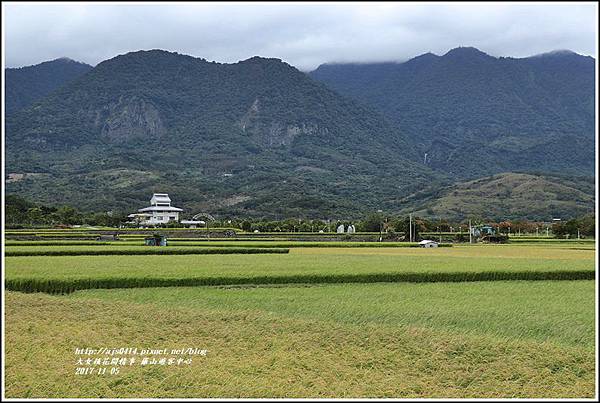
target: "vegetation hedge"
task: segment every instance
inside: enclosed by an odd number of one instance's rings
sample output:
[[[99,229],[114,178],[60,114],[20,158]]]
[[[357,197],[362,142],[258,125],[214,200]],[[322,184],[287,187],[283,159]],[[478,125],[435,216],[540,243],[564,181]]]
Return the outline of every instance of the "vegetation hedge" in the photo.
[[[162,231],[179,231],[202,232],[206,232],[207,228],[127,228],[105,227],[93,227],[95,228],[86,227],[84,228],[37,228],[21,229],[7,230],[6,234],[31,234],[35,233],[48,234],[65,233],[88,232],[104,232],[108,231],[115,232],[142,232],[151,233],[159,230]],[[238,228],[228,227],[210,227],[208,231],[222,231],[229,230],[237,232],[244,232]]]
[[[63,238],[75,237],[79,238],[88,237],[94,237],[94,238],[100,235],[101,234],[89,233],[36,233],[35,236],[37,236],[41,238],[54,238],[58,237]]]
[[[339,248],[342,247],[352,248],[363,247],[419,247],[418,243],[398,242],[350,242],[328,241],[324,242],[267,240],[225,240],[225,239],[209,241],[201,239],[183,239],[171,238],[167,240],[169,246],[186,247],[203,246],[226,247],[282,248],[299,247]],[[5,246],[98,246],[103,245],[110,246],[118,245],[127,246],[131,245],[140,246],[144,244],[142,239],[137,240],[128,239],[118,241],[72,240],[32,241],[6,240]],[[452,247],[452,244],[447,244],[441,243],[439,247]]]
[[[130,278],[51,279],[35,278],[6,279],[5,286],[7,290],[26,292],[43,292],[53,294],[62,294],[87,289],[134,288],[159,287],[237,285],[286,284],[306,283],[310,284],[325,283],[365,283],[388,282],[410,282],[414,283],[437,282],[462,282],[485,281],[520,280],[592,280],[596,277],[594,270],[579,270],[573,271],[564,270],[560,271],[499,271],[477,272],[421,272],[350,274],[268,276],[229,277],[161,278],[134,277]]]
[[[591,238],[572,239],[550,238],[518,238],[510,237],[509,240],[510,243],[595,243],[595,239]]]
[[[321,248],[354,248],[365,247],[369,248],[378,247],[420,247],[419,243],[381,242],[334,242],[336,241],[323,242],[289,241],[277,243],[270,241],[266,243],[261,243],[249,241],[246,243],[242,241],[229,242],[225,241],[221,242],[217,241],[198,241],[192,244],[188,241],[178,242],[179,240],[172,239],[168,243],[173,246],[208,246],[212,245],[222,247],[248,247],[250,246],[264,248],[276,248],[281,247],[285,248],[296,247],[308,248],[312,247]],[[439,244],[439,247],[452,247],[452,244]],[[238,246],[233,242],[239,242]]]
[[[66,246],[103,245],[110,245],[119,244],[119,241],[108,241],[74,240],[73,241],[67,240],[45,241],[28,241],[8,240],[4,242],[6,246]],[[123,245],[135,245],[134,243],[130,242],[123,242]]]

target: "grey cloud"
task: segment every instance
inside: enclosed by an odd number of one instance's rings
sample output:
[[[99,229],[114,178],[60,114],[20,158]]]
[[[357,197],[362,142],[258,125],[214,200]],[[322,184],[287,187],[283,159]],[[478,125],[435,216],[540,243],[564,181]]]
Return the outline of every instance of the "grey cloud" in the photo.
[[[137,50],[159,48],[222,62],[234,62],[254,56],[277,57],[303,70],[310,70],[325,62],[401,61],[426,52],[442,54],[457,46],[474,46],[492,55],[522,57],[558,49],[567,49],[596,57],[597,7],[596,3],[553,3],[523,4],[491,3],[479,4],[465,3],[407,4],[403,3],[253,4],[244,3],[114,4],[77,3],[73,4],[20,4],[3,2],[5,37],[5,62],[8,67],[28,65],[65,56],[94,65],[119,54]]]

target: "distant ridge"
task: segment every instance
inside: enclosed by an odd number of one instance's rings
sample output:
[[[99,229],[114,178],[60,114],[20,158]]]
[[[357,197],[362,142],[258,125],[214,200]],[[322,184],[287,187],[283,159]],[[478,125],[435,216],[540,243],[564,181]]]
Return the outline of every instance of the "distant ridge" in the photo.
[[[431,52],[427,52],[407,59],[399,60],[384,60],[375,62],[363,61],[334,61],[322,63],[319,67],[328,66],[345,65],[349,66],[354,65],[375,65],[384,64],[397,65],[421,59],[421,60],[426,59],[430,60],[440,58],[449,55],[455,55],[459,54],[466,55],[475,55],[486,56],[497,59],[523,59],[550,56],[564,56],[568,55],[584,57],[592,57],[590,56],[582,55],[571,50],[565,49],[559,49],[523,57],[503,56],[494,56],[482,51],[475,47],[469,46],[462,46],[453,48],[442,54],[438,54]]]
[[[91,70],[92,66],[71,59],[66,57],[62,57],[54,60],[45,62],[35,65],[16,68],[6,68],[5,73],[6,81],[5,85],[6,95],[6,100],[5,105],[7,114],[11,114],[27,107],[69,82],[77,78]]]
[[[414,142],[418,143],[422,156],[426,153],[429,166],[458,178],[472,178],[506,171],[534,171],[594,175],[595,59],[565,50],[559,50],[527,58],[493,57],[473,47],[459,47],[449,51],[442,56],[427,53],[401,63],[342,64],[325,64],[308,74],[340,93],[379,111],[402,128]]]
[[[529,57],[537,57],[556,56],[583,56],[578,54],[577,53],[567,49],[557,49],[559,50],[555,50],[538,54]]]

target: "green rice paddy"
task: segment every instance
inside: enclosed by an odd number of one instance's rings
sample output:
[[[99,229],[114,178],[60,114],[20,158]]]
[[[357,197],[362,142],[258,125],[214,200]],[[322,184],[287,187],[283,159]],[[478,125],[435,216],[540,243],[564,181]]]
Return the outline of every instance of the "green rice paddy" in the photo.
[[[177,241],[157,250],[174,251],[240,250],[285,248],[290,253],[244,254],[135,255],[138,251],[155,250],[136,241],[83,244],[62,239],[36,243],[14,240],[7,242],[6,252],[26,255],[5,257],[6,363],[6,396],[16,398],[212,397],[405,398],[593,398],[595,391],[595,243],[586,242],[536,242],[501,245],[465,245],[428,249],[409,247],[405,244],[268,241]],[[206,357],[195,357],[190,365],[175,367],[162,366],[121,368],[120,374],[104,376],[76,376],[77,358],[74,349],[88,347],[207,348]],[[118,255],[32,256],[36,253],[99,253],[104,250]]]

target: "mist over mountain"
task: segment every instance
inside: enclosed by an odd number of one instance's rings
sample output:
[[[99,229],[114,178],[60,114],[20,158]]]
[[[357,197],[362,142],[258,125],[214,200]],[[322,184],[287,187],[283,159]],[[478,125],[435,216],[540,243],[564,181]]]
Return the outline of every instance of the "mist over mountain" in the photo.
[[[5,108],[7,115],[27,107],[69,82],[90,71],[93,67],[87,64],[78,62],[67,58],[61,58],[54,60],[45,62],[32,66],[17,68],[9,68],[5,69]]]
[[[402,63],[348,64],[324,64],[309,74],[340,93],[378,110],[395,122],[418,146],[423,161],[432,168],[446,172],[458,178],[472,178],[506,171],[529,171],[594,175],[594,123],[595,59],[568,51],[557,51],[526,58],[495,58],[475,48],[461,47],[452,50],[442,56],[427,53]]]

